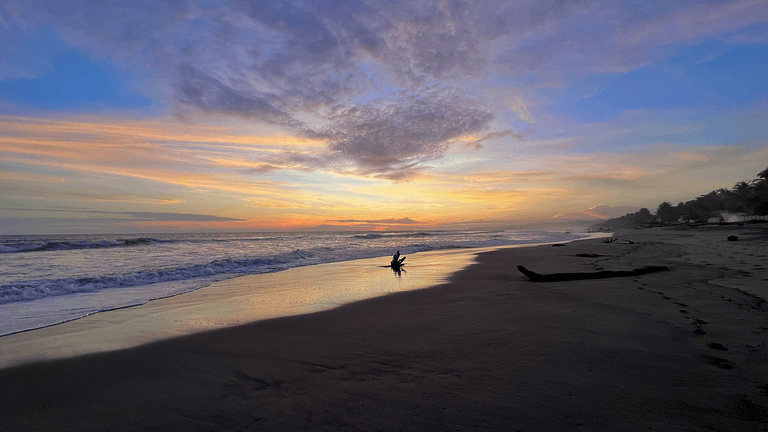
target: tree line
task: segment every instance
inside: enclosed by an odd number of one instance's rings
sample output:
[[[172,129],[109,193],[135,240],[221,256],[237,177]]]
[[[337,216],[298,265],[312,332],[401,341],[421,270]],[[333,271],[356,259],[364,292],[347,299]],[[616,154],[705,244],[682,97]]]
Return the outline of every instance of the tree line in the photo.
[[[736,213],[742,213],[746,215],[768,215],[768,167],[757,175],[757,178],[750,181],[743,181],[738,183],[731,189],[722,188],[700,196],[692,200],[673,205],[669,202],[662,202],[658,207],[654,216],[648,208],[643,208],[634,213],[629,213],[624,216],[601,222],[598,226],[628,226],[652,224],[657,222],[666,223],[672,223],[681,220],[706,221],[709,217],[718,216],[723,212]]]

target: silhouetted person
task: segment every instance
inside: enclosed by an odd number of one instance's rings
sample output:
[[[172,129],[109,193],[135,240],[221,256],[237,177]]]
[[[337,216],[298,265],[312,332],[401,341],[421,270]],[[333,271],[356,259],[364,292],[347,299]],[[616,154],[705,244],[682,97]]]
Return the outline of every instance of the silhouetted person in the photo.
[[[399,261],[400,254],[399,249],[396,253],[396,254],[393,255],[392,262],[395,263]]]

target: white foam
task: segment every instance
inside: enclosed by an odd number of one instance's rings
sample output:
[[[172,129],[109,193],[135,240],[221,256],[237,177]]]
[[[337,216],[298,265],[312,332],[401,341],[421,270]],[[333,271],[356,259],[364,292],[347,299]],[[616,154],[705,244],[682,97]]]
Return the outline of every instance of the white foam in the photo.
[[[49,246],[43,250],[7,255],[0,263],[0,308],[5,316],[0,334],[47,325],[110,309],[128,306],[197,289],[219,280],[241,275],[273,272],[295,267],[365,258],[388,257],[396,248],[403,254],[443,249],[485,247],[565,241],[585,236],[550,233],[507,233],[498,232],[481,232],[393,233],[385,235],[377,233],[353,234],[291,234],[271,236],[255,235],[182,235],[159,237],[114,238],[58,239],[24,238],[0,239],[3,248],[39,248],[40,244]],[[67,248],[51,249],[50,244],[66,244]],[[121,247],[128,241],[134,242],[139,246]],[[87,307],[78,306],[87,299]],[[23,277],[34,274],[37,278]]]

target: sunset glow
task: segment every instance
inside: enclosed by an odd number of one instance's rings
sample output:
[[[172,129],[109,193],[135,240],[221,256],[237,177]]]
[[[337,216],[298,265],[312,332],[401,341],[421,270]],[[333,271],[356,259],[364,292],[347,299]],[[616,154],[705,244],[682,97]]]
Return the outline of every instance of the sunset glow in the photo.
[[[195,0],[178,2],[4,2],[0,16],[0,234],[329,229],[393,230],[509,227],[538,221],[607,218],[667,201],[675,203],[754,177],[768,162],[768,2],[757,0],[714,2],[631,2],[445,1],[323,2]]]

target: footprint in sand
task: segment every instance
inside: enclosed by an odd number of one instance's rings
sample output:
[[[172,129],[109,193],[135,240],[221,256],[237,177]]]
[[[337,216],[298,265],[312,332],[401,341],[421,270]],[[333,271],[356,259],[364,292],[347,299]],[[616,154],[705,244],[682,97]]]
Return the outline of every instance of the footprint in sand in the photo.
[[[717,357],[707,355],[703,355],[702,358],[704,361],[717,367],[723,369],[733,369],[734,367],[733,363],[729,360]]]
[[[711,349],[722,351],[728,351],[728,348],[721,344],[716,342],[711,342],[713,343],[709,343],[707,346]]]

